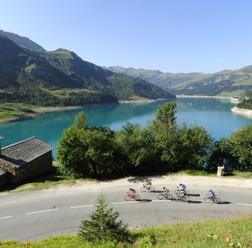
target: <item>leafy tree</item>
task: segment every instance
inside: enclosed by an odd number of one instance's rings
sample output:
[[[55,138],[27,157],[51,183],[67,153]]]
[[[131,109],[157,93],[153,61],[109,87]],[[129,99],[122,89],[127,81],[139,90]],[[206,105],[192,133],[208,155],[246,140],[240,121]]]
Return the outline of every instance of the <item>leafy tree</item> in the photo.
[[[155,119],[156,124],[160,124],[164,126],[167,130],[171,129],[176,123],[176,119],[175,112],[176,114],[175,108],[177,104],[175,103],[177,102],[167,102],[158,108],[156,116],[156,121]]]
[[[59,161],[60,166],[59,167],[60,172],[64,175],[71,176],[74,178],[84,177],[85,178],[90,177],[90,170],[91,169],[86,166],[86,160],[85,153],[83,152],[86,146],[83,143],[81,139],[81,135],[83,134],[83,130],[76,129],[74,126],[70,126],[68,129],[64,130],[64,131],[63,135],[59,141],[59,145],[56,154]]]
[[[159,162],[159,158],[157,158],[155,151],[156,151],[154,141],[153,143],[154,138],[152,133],[147,129],[141,129],[139,124],[134,124],[128,123],[123,126],[121,130],[116,133],[116,139],[115,139],[117,143],[121,148],[122,153],[127,162],[125,169],[127,174],[134,173],[138,173],[139,171],[144,172],[148,171],[148,172],[156,170],[156,166]]]
[[[106,203],[105,195],[101,194],[98,198],[98,203],[95,205],[96,209],[90,216],[90,220],[83,220],[79,229],[79,235],[83,238],[88,241],[97,243],[105,241],[113,241],[117,242],[128,241],[132,238],[127,228],[127,225],[122,222],[124,221],[116,221],[120,215],[118,211],[113,211],[113,208],[108,208],[108,203]]]
[[[80,129],[87,129],[88,127],[86,119],[86,117],[83,111],[82,111],[76,116],[75,120],[74,125],[75,128]]]
[[[233,147],[232,151],[235,157],[237,157],[239,162],[240,163],[246,166],[250,169],[252,169],[251,164],[252,166],[252,125],[248,125],[241,128],[241,129],[235,132],[234,132],[230,135],[230,139],[233,145]]]
[[[171,132],[169,132],[165,135],[159,135],[159,139],[155,142],[162,148],[162,152],[161,159],[163,162],[163,166],[165,170],[171,170],[192,169],[196,169],[201,168],[204,163],[208,160],[208,155],[211,148],[212,142],[211,138],[207,132],[203,127],[195,125],[187,127],[186,125],[182,125],[182,127],[178,127]]]
[[[80,177],[103,178],[109,176],[115,176],[122,172],[120,160],[121,158],[119,149],[114,141],[114,132],[107,127],[99,128],[87,126],[85,115],[81,112],[76,118],[74,124],[64,131],[63,135],[59,141],[59,146],[57,150],[57,157],[60,163],[60,171],[65,175],[70,175],[76,178]]]
[[[181,169],[196,169],[201,168],[203,164],[207,162],[212,146],[212,139],[205,128],[201,126],[196,125],[188,126],[184,125],[178,129],[178,140],[177,155],[179,158],[177,162],[177,168],[180,164],[184,167]]]
[[[160,154],[160,169],[164,172],[174,170],[197,168],[201,167],[208,159],[209,150],[212,144],[212,140],[206,130],[202,127],[197,125],[188,127],[184,124],[179,127],[176,123],[175,111],[176,103],[174,102],[168,102],[163,105],[159,107],[156,116],[155,120],[150,128],[154,132],[156,151],[157,154]]]
[[[238,169],[238,164],[239,164],[238,160],[234,156],[232,152],[233,146],[229,138],[222,138],[219,140],[214,142],[211,155],[210,156],[208,163],[206,167],[209,171],[216,171],[218,166],[225,166],[225,171],[231,171],[234,169]]]

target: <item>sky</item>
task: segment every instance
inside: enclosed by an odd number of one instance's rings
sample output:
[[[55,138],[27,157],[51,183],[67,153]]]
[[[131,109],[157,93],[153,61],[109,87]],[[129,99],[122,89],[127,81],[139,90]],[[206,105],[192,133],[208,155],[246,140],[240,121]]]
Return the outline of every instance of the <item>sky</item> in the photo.
[[[224,70],[235,70],[252,64],[252,17],[251,13],[252,7],[252,0],[136,0],[0,0],[0,29],[5,31],[14,33],[28,38],[40,45],[47,51],[51,51],[61,48],[67,49],[74,52],[84,60],[100,66],[117,66],[138,68],[174,73],[186,73],[191,72],[212,73]]]

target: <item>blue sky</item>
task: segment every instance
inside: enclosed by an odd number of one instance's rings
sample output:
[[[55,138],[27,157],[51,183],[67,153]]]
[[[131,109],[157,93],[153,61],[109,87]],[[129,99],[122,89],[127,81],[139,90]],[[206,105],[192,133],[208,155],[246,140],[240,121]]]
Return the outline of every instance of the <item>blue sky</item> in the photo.
[[[27,37],[39,44],[48,51],[64,48],[73,51],[84,60],[100,66],[119,66],[158,70],[165,72],[177,73],[182,72],[196,72],[209,73],[216,72],[226,69],[234,70],[252,64],[252,18],[251,14],[252,6],[252,0],[172,0],[57,0],[0,0],[0,29]]]

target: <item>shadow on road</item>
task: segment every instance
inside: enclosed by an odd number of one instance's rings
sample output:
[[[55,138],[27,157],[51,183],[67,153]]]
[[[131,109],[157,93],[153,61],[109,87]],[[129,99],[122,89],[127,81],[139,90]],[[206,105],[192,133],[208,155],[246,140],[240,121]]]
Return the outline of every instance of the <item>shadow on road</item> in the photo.
[[[152,200],[150,199],[140,199],[136,201],[140,202],[152,202]]]
[[[156,190],[152,191],[146,191],[149,193],[162,193],[162,191],[160,190]]]
[[[231,202],[227,201],[222,201],[218,204],[220,205],[221,204],[231,204]]]
[[[200,194],[199,193],[195,194],[193,194],[189,193],[188,196],[195,197],[200,197]]]
[[[202,201],[190,200],[189,203],[195,204],[199,204],[203,202]]]

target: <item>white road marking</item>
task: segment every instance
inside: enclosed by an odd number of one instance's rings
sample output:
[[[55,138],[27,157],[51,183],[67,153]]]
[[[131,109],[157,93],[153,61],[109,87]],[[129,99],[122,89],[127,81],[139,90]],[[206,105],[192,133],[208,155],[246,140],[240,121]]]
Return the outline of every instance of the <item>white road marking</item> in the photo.
[[[152,200],[152,202],[170,202],[170,200],[165,200],[167,199],[163,200]],[[173,201],[175,201],[174,199]]]
[[[95,206],[93,205],[84,205],[80,206],[76,206],[70,207],[71,209],[80,208],[93,207]]]
[[[13,217],[11,216],[7,216],[3,217],[0,217],[0,220],[11,218]]]
[[[240,203],[235,203],[238,205],[251,206],[252,206],[252,204],[248,204]]]
[[[35,214],[48,212],[60,210],[58,209],[48,209],[50,210],[45,210],[30,212],[26,213],[26,215],[30,215]]]
[[[114,205],[126,204],[137,203],[140,201],[125,201],[123,202],[117,202],[111,203]]]

